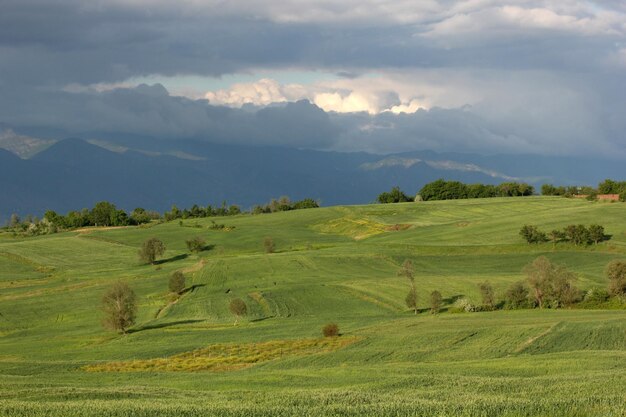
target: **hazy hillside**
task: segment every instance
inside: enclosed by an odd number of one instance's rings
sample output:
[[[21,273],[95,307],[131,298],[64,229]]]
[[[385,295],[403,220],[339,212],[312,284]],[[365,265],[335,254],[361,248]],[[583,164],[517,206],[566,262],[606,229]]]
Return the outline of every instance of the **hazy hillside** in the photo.
[[[512,180],[526,181],[538,185],[547,182],[559,184],[595,184],[605,178],[622,178],[624,174],[622,164],[616,162],[530,156],[483,156],[467,154],[439,154],[432,152],[410,153],[384,156],[361,153],[324,152],[273,147],[231,146],[189,141],[178,142],[131,138],[124,138],[117,142],[96,142],[99,146],[77,139],[64,140],[44,149],[28,159],[20,159],[1,149],[3,162],[0,168],[0,221],[5,221],[11,213],[41,215],[47,208],[61,212],[93,206],[97,201],[108,200],[127,210],[141,207],[163,211],[174,205],[219,204],[223,201],[248,207],[285,194],[294,199],[315,198],[325,205],[365,203],[374,201],[378,194],[397,185],[412,195],[425,184],[439,178],[454,179],[466,182],[497,183]]]

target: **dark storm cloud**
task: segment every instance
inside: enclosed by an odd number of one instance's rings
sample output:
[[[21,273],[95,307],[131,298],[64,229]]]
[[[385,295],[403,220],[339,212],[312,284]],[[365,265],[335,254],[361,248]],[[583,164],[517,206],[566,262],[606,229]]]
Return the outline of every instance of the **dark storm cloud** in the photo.
[[[58,138],[70,136],[95,137],[113,137],[117,134],[149,136],[160,139],[197,139],[225,143],[246,143],[313,148],[325,148],[333,145],[340,130],[322,110],[306,101],[284,104],[278,107],[264,108],[252,111],[210,105],[204,100],[191,100],[181,97],[172,97],[162,85],[141,85],[135,88],[123,88],[99,93],[94,91],[78,93],[60,92],[42,92],[34,91],[29,94],[19,91],[0,88],[0,93],[6,98],[0,102],[0,112],[4,123],[19,129],[49,129]]]
[[[85,2],[74,0],[4,0],[0,17],[0,74],[3,79],[32,84],[55,84],[111,82],[148,74],[176,75],[183,74],[218,75],[257,68],[303,67],[336,69],[351,68],[470,67],[582,70],[602,65],[608,53],[623,36],[612,21],[599,21],[590,36],[585,36],[584,25],[578,32],[575,22],[568,25],[557,20],[554,27],[513,27],[503,30],[501,20],[509,18],[504,12],[475,12],[460,20],[441,13],[433,15],[434,22],[401,23],[379,19],[374,15],[366,22],[310,20],[299,22],[272,20],[272,12],[259,16],[242,5],[227,14],[214,4],[199,8],[182,1],[177,7],[167,7],[161,2]],[[307,12],[305,4],[301,13],[306,18]],[[267,2],[268,10],[273,2]]]
[[[137,0],[0,0],[0,122],[15,127],[47,130],[58,135],[137,134],[171,139],[194,138],[233,143],[259,143],[323,149],[366,150],[377,152],[430,148],[440,150],[518,151],[619,154],[624,148],[624,99],[626,59],[626,27],[624,2],[593,3],[572,1],[554,2],[545,1],[421,2],[398,0],[389,3],[347,0],[341,2],[285,1],[244,2]],[[132,77],[192,75],[216,76],[233,73],[291,69],[329,71],[348,81],[373,71],[430,69],[465,74],[469,86],[478,78],[505,79],[509,71],[520,75],[504,87],[488,88],[472,107],[438,108],[404,115],[328,114],[306,101],[262,109],[231,109],[170,95],[160,86],[73,93],[62,90],[65,86],[121,82]],[[537,72],[549,73],[554,80],[564,79],[567,89],[557,82],[535,85]],[[384,93],[398,96],[400,90]]]

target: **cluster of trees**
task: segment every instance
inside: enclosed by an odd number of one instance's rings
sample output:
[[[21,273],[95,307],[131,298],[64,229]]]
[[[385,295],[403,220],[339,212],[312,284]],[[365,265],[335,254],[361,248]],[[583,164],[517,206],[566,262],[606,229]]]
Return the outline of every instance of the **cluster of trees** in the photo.
[[[493,286],[488,282],[478,283],[478,290],[480,294],[480,304],[476,305],[464,297],[458,298],[450,308],[449,312],[461,312],[490,311],[498,309],[549,308],[560,308],[576,306],[585,307],[599,307],[613,299],[620,304],[626,302],[626,261],[614,260],[607,265],[605,272],[609,282],[607,289],[591,289],[585,293],[575,286],[576,278],[575,274],[563,266],[554,263],[544,256],[540,256],[523,269],[527,279],[510,284],[500,299],[497,298]],[[397,274],[407,278],[410,284],[410,288],[405,300],[406,305],[417,314],[417,291],[415,286],[414,271],[411,261],[405,260]],[[430,313],[438,313],[442,306],[443,300],[440,291],[432,291],[429,298]]]
[[[254,206],[250,213],[255,214],[272,213],[276,212],[313,208],[318,208],[319,204],[317,201],[310,198],[306,198],[302,200],[292,202],[288,196],[281,196],[280,198],[271,200],[268,204]]]
[[[188,208],[180,209],[174,204],[171,209],[163,214],[163,218],[165,221],[169,221],[181,219],[200,218],[237,215],[243,213],[240,207],[236,205],[226,206],[228,205],[224,201],[220,207],[214,207],[209,204],[205,207],[194,205],[189,209]]]
[[[128,226],[145,224],[154,221],[169,221],[182,219],[237,215],[244,213],[238,205],[227,206],[225,201],[219,208],[208,205],[204,207],[195,205],[188,209],[180,209],[175,205],[162,215],[155,211],[150,211],[143,208],[136,208],[130,212],[117,208],[112,202],[100,201],[91,209],[86,208],[79,211],[70,211],[65,216],[52,210],[47,210],[42,219],[29,215],[22,219],[16,214],[12,214],[6,225],[6,229],[13,231],[15,235],[32,236],[55,233],[66,230],[92,226]],[[263,206],[257,205],[249,212],[253,214],[268,213],[279,211],[295,210],[309,208],[319,208],[318,202],[309,198],[293,202],[286,196],[279,199],[272,199],[270,203]]]
[[[383,192],[377,197],[377,201],[382,204],[394,203],[409,202],[414,200],[404,193],[399,187],[395,186],[390,192]]]
[[[67,230],[91,226],[119,226],[138,225],[162,218],[159,213],[152,211],[148,211],[142,208],[137,208],[129,213],[118,208],[110,202],[103,201],[98,203],[91,209],[83,209],[80,211],[70,211],[66,215],[62,215],[52,210],[46,211],[42,219],[32,216],[26,216],[23,220],[16,214],[11,215],[6,227],[16,233],[29,236],[55,233],[59,231]]]
[[[555,245],[560,242],[570,242],[576,245],[584,245],[597,244],[602,241],[608,239],[603,226],[595,224],[587,226],[580,224],[578,225],[567,225],[563,230],[554,229],[547,233],[540,230],[537,226],[531,225],[524,225],[519,232],[520,236],[525,239],[528,244],[536,244],[550,241]]]
[[[424,186],[419,192],[420,198],[425,201],[434,200],[464,199],[477,198],[505,197],[526,196],[530,196],[534,194],[534,187],[526,183],[510,182],[506,182],[498,185],[482,184],[467,184],[457,181],[447,181],[439,179]]]
[[[541,189],[542,195],[553,196],[560,196],[571,197],[575,195],[586,195],[588,199],[592,200],[596,199],[598,194],[617,194],[622,202],[626,201],[626,181],[616,181],[609,179],[607,179],[600,183],[599,183],[597,188],[589,186],[555,186],[551,184],[544,184]]]

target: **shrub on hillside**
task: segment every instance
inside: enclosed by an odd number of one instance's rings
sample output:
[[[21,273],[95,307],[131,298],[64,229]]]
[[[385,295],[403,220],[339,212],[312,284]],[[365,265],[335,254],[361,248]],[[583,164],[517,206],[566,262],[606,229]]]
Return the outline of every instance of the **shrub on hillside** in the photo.
[[[200,237],[196,237],[185,241],[186,245],[189,251],[195,253],[201,252],[205,248],[205,244],[206,244],[205,240]]]
[[[530,244],[537,243],[541,243],[547,241],[546,234],[540,231],[536,226],[532,225],[523,225],[519,233],[526,241],[526,242]]]
[[[273,239],[270,237],[265,237],[263,243],[265,252],[268,253],[274,253],[275,251],[275,245]]]
[[[576,278],[573,273],[563,266],[554,264],[544,256],[540,256],[524,268],[527,278],[527,283],[530,289],[531,297],[540,308],[557,308],[571,305],[580,300],[581,296],[580,291],[574,286],[573,282]]]
[[[514,309],[531,308],[535,306],[530,302],[529,297],[529,293],[528,289],[524,283],[520,281],[514,283],[509,287],[505,293],[504,302],[505,308],[510,309]]]
[[[330,323],[325,325],[322,329],[322,333],[324,337],[334,337],[339,336],[339,328],[337,324],[333,323]]]
[[[455,301],[454,305],[448,310],[452,313],[457,313],[472,312],[476,311],[476,306],[473,304],[471,302],[468,298],[462,297]]]
[[[180,271],[175,271],[171,276],[169,280],[169,292],[176,294],[180,294],[185,288],[185,278],[184,274]]]
[[[440,292],[435,290],[430,295],[430,308],[431,314],[436,314],[440,311],[442,303],[442,296]]]
[[[614,260],[609,263],[606,268],[606,274],[609,279],[609,292],[612,296],[621,297],[626,297],[626,262],[622,261]]]
[[[139,256],[142,261],[146,263],[154,264],[157,257],[163,255],[166,249],[165,245],[159,238],[153,237],[143,242],[143,243],[139,251]]]

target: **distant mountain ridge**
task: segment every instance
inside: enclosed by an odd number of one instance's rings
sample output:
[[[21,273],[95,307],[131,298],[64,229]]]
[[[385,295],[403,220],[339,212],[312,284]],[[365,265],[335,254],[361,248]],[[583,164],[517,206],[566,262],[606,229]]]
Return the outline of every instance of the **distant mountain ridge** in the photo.
[[[108,200],[127,210],[140,207],[163,211],[175,204],[182,207],[198,204],[221,204],[222,200],[246,208],[282,195],[297,199],[309,197],[320,200],[323,205],[368,203],[374,201],[379,193],[397,185],[410,194],[416,193],[424,184],[439,178],[468,182],[497,183],[513,180],[527,181],[539,185],[543,182],[562,184],[595,184],[605,178],[624,178],[626,173],[620,161],[597,161],[524,155],[502,156],[485,156],[466,154],[442,154],[426,151],[383,156],[364,153],[341,153],[274,147],[234,146],[195,141],[139,141],[135,143],[110,143],[109,149],[78,139],[67,139],[54,143],[28,159],[22,159],[10,152],[0,149],[0,221],[5,221],[11,213],[40,215],[48,209],[64,212],[93,206],[97,201]]]

